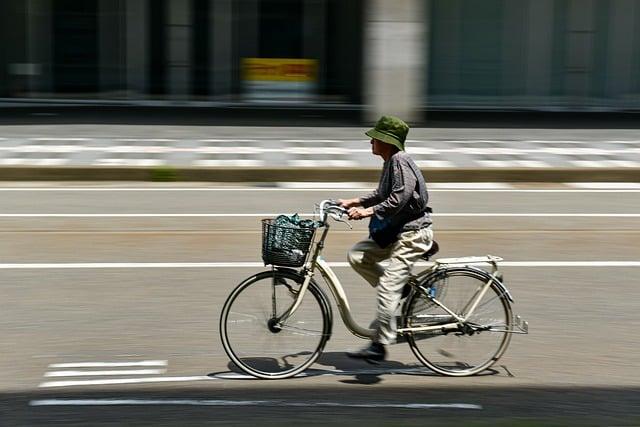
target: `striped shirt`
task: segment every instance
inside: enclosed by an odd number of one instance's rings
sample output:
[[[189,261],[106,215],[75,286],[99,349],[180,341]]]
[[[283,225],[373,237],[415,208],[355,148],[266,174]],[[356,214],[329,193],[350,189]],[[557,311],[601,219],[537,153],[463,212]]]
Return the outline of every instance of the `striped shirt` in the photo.
[[[432,224],[430,213],[425,208],[428,203],[428,194],[422,173],[413,173],[421,171],[407,153],[403,151],[398,151],[385,161],[378,188],[371,193],[360,198],[361,204],[366,208],[373,206],[374,214],[380,219],[391,218],[392,224],[397,225],[404,224],[403,231],[421,229]],[[420,191],[420,181],[425,191]]]

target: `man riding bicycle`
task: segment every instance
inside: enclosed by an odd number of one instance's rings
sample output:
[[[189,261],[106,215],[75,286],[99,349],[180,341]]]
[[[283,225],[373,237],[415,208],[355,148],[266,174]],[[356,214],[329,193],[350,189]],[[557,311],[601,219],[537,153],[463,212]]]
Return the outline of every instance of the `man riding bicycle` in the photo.
[[[374,325],[376,333],[371,344],[360,351],[346,353],[350,357],[373,361],[383,360],[386,356],[385,346],[394,343],[396,339],[396,310],[402,298],[414,263],[431,248],[433,240],[432,224],[428,202],[428,194],[423,176],[416,164],[405,151],[405,141],[410,127],[397,117],[383,116],[372,129],[364,133],[371,138],[372,154],[380,156],[384,161],[381,177],[377,189],[371,193],[359,198],[338,200],[342,207],[347,208],[350,219],[358,220],[370,217],[369,237],[355,244],[348,252],[348,259],[351,266],[377,290],[377,313]],[[390,263],[385,267],[379,263],[387,259]]]

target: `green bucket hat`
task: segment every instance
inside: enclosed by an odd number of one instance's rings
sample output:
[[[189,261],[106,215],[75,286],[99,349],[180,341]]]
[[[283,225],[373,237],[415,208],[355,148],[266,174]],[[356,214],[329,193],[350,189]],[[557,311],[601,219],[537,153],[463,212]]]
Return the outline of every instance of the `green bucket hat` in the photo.
[[[382,116],[378,121],[373,129],[369,130],[365,134],[370,137],[398,147],[402,152],[405,149],[404,144],[410,127],[401,119],[391,116]]]

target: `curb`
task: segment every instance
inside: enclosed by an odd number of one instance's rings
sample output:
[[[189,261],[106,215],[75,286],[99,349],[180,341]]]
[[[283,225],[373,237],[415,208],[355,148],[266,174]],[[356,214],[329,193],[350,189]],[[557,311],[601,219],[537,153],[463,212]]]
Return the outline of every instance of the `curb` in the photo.
[[[131,181],[234,182],[377,182],[381,169],[373,168],[236,168],[232,167],[224,168],[120,167],[46,167],[25,167],[0,167],[0,181]],[[640,182],[640,168],[550,168],[544,169],[522,168],[497,169],[477,168],[462,169],[452,168],[423,169],[421,169],[428,182],[600,182]]]

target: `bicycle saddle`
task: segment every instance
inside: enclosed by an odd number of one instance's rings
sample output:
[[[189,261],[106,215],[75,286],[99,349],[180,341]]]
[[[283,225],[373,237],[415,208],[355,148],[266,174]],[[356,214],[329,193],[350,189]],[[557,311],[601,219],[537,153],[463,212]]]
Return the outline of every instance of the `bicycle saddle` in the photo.
[[[439,252],[439,246],[437,242],[438,241],[433,240],[431,248],[426,252],[422,255],[422,258],[428,261],[430,258]]]

